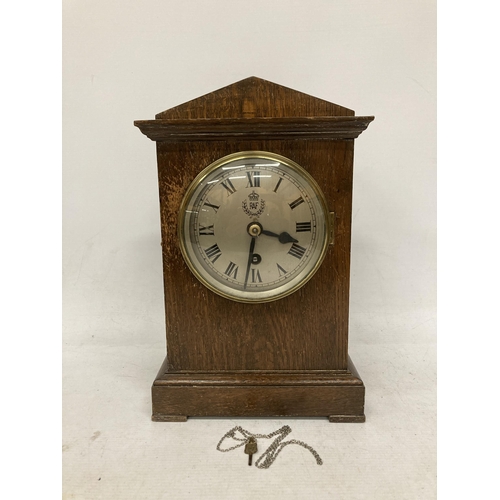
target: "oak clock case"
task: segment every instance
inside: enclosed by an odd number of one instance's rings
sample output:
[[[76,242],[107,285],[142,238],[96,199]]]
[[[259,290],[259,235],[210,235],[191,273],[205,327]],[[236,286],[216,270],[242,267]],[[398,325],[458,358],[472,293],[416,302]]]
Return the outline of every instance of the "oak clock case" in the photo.
[[[181,205],[178,222],[180,247],[185,261],[195,276],[209,289],[227,299],[250,303],[261,303],[279,299],[291,294],[311,279],[323,260],[327,249],[331,222],[324,196],[314,179],[300,166],[288,158],[269,152],[248,151],[230,155],[218,160],[203,170],[189,187]]]
[[[350,261],[354,141],[374,118],[357,115],[347,108],[253,76],[157,114],[154,120],[136,120],[135,125],[156,144],[158,176],[165,309],[166,357],[152,385],[152,420],[160,422],[186,421],[190,417],[326,417],[331,422],[364,422],[365,387],[348,354]]]

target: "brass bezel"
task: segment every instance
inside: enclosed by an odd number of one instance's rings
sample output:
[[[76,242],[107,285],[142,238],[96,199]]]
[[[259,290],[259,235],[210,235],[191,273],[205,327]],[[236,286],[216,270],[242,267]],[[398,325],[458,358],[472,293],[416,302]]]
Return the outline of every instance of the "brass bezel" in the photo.
[[[307,283],[314,275],[322,263],[330,245],[330,236],[331,218],[326,199],[320,187],[314,178],[301,166],[292,160],[278,154],[264,151],[244,151],[224,156],[206,167],[196,176],[187,189],[180,206],[178,217],[178,241],[183,258],[188,267],[195,277],[207,288],[218,295],[230,300],[243,303],[265,303],[281,299],[292,294]],[[250,299],[232,296],[219,289],[205,279],[197,270],[188,254],[186,247],[184,224],[186,208],[193,194],[201,182],[213,172],[223,165],[236,160],[246,159],[247,158],[260,158],[278,161],[287,166],[304,178],[309,184],[317,197],[322,207],[325,220],[322,248],[318,259],[314,266],[308,274],[294,286],[280,294],[271,297]]]

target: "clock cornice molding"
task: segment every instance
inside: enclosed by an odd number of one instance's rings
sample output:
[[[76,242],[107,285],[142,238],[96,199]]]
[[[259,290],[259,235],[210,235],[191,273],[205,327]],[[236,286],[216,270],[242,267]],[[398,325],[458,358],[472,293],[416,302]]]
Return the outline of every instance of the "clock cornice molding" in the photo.
[[[172,119],[139,120],[134,122],[141,132],[154,141],[162,141],[177,142],[199,140],[256,139],[262,138],[271,139],[355,139],[365,130],[374,118],[373,116],[329,116],[327,117],[266,117],[236,119],[230,118]]]

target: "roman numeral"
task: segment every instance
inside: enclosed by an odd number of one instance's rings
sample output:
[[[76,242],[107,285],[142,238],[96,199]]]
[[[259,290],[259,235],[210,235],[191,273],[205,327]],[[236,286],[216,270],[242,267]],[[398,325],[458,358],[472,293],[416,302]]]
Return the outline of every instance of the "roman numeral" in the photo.
[[[293,256],[299,259],[301,259],[303,256],[306,250],[306,248],[302,247],[299,245],[295,243],[293,243],[288,253]]]
[[[281,277],[283,275],[287,274],[287,271],[282,267],[278,264],[276,264],[278,269],[279,276]]]
[[[210,247],[204,250],[206,255],[210,259],[212,263],[215,263],[217,259],[221,256],[222,253],[217,244],[215,244]]]
[[[237,274],[238,268],[235,263],[231,262],[230,263],[225,272],[226,275],[235,279],[237,278]]]
[[[212,225],[210,225],[206,227],[199,227],[199,235],[214,235],[214,226]]]
[[[296,232],[310,232],[311,230],[311,223],[310,221],[308,222],[296,222]]]
[[[304,199],[301,197],[291,203],[289,205],[292,210],[294,209],[301,204],[304,203]]]
[[[210,203],[207,197],[206,203],[205,201],[204,206],[207,206],[211,208],[217,213],[217,212],[220,207]]]
[[[227,190],[229,196],[235,192],[236,192],[236,189],[229,178],[226,181],[222,182],[222,186]]]
[[[275,192],[279,189],[280,185],[283,180],[283,179],[284,178],[280,177],[273,191]]]
[[[259,270],[257,269],[252,268],[251,270],[252,272],[252,278],[251,278],[253,283],[260,282],[262,282],[261,276]]]
[[[248,182],[246,186],[247,188],[251,187],[252,188],[256,187],[260,187],[260,174],[259,170],[254,172],[247,172],[247,174]]]

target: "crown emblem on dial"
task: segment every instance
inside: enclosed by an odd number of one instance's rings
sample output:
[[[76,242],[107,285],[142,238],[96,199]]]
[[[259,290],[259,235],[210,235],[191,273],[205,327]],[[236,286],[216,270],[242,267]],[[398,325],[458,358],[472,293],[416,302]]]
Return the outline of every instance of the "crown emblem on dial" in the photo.
[[[259,200],[259,196],[255,191],[251,191],[253,192],[249,194],[248,197],[251,202],[257,202]]]
[[[265,200],[261,199],[259,195],[253,190],[248,196],[249,201],[245,200],[241,203],[244,211],[248,216],[252,217],[256,217],[260,216],[263,212],[265,208]]]

